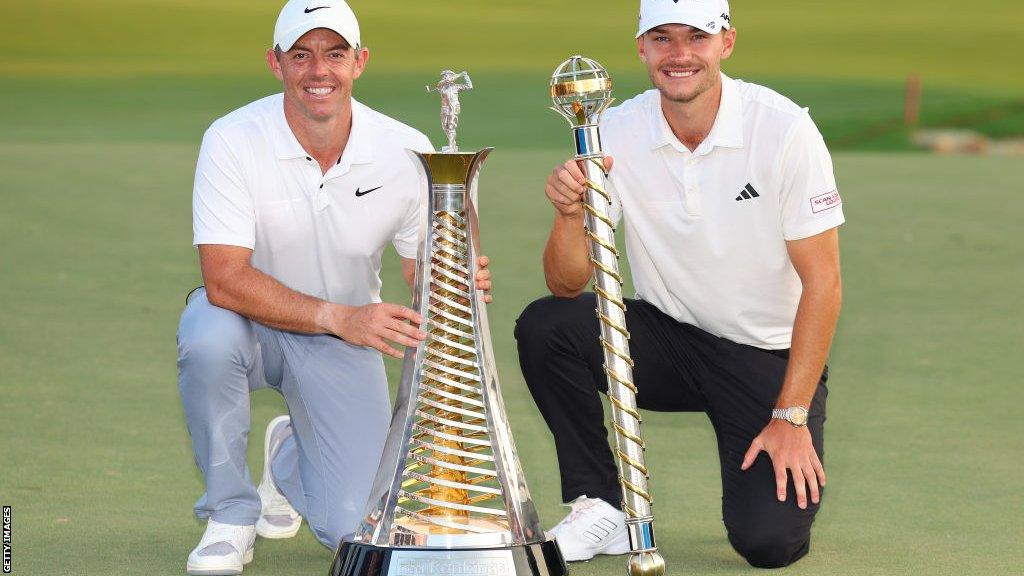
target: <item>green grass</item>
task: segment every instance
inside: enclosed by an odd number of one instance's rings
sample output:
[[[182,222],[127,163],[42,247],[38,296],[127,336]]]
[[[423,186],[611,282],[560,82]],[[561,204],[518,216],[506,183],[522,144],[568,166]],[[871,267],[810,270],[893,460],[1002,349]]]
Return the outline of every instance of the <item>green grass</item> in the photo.
[[[0,169],[5,176],[5,198],[16,199],[16,211],[0,215],[4,313],[0,326],[1,410],[5,418],[0,500],[15,507],[15,565],[17,574],[176,574],[202,528],[190,518],[190,505],[202,487],[192,463],[175,384],[173,335],[183,295],[198,279],[188,237],[188,186],[195,151],[191,144],[127,143],[116,144],[0,144]],[[956,159],[845,153],[835,157],[850,222],[843,230],[846,304],[834,355],[828,431],[829,495],[816,527],[813,552],[791,574],[999,574],[1011,571],[1017,540],[1008,500],[1024,488],[1014,456],[1024,448],[1014,352],[1024,335],[1016,296],[1024,280],[1017,229],[1024,207],[1013,187],[1024,173],[1011,159]],[[548,167],[564,154],[562,150],[498,150],[483,176],[483,242],[494,259],[496,301],[490,308],[494,340],[510,416],[531,488],[546,524],[561,516],[552,448],[546,430],[531,403],[516,366],[511,330],[518,311],[542,291],[538,260],[549,212],[538,188]],[[650,414],[645,422],[661,545],[675,570],[725,575],[748,570],[729,548],[720,524],[718,471],[711,430],[701,415]],[[288,542],[261,542],[249,574],[307,574],[325,571],[331,556],[306,533]],[[272,392],[256,394],[252,463],[257,474],[259,429],[283,405]],[[617,574],[622,559],[602,559],[573,567],[574,574]],[[393,266],[385,279],[390,299],[404,298]]]
[[[77,2],[66,0],[9,0],[0,23],[0,105],[13,112],[0,127],[0,137],[67,140],[112,137],[192,140],[213,118],[277,88],[264,63],[278,1],[112,0]],[[1011,50],[992,48],[1017,44],[1024,21],[1024,13],[1005,0],[983,0],[966,5],[951,0],[933,1],[830,3],[826,9],[815,0],[781,3],[734,1],[733,16],[740,34],[737,52],[724,66],[731,75],[765,83],[811,109],[824,134],[834,149],[908,149],[903,124],[903,86],[908,75],[920,75],[924,86],[922,125],[967,127],[995,137],[1024,135],[1024,75],[1010,73],[1017,67]],[[551,146],[560,128],[547,108],[546,83],[553,67],[571,53],[582,52],[603,62],[615,78],[619,99],[648,87],[633,48],[634,5],[625,8],[621,0],[596,0],[586,3],[586,34],[575,33],[569,17],[580,5],[537,0],[471,4],[454,0],[352,2],[361,17],[364,41],[372,55],[367,75],[358,85],[359,96],[435,134],[437,100],[422,90],[443,67],[470,69],[479,88],[465,98],[465,137],[501,146]]]
[[[823,4],[817,0],[792,0],[774,3],[734,0],[731,13],[740,35],[740,46],[732,62],[740,76],[758,73],[819,78],[902,81],[908,73],[920,73],[927,83],[988,89],[1021,89],[1024,77],[1013,73],[1017,60],[1008,47],[1019,41],[1024,15],[1008,0],[977,0],[969,5],[951,0],[908,0],[897,3],[881,0]],[[188,74],[246,76],[262,70],[262,51],[268,47],[279,0],[223,0],[214,3],[201,0],[7,0],[0,28],[0,74],[40,78]],[[374,52],[373,64],[382,70],[423,72],[454,66],[475,70],[549,70],[570,54],[580,51],[597,58],[613,70],[631,69],[638,64],[631,47],[637,3],[618,0],[591,0],[585,4],[563,1],[529,0],[501,3],[468,3],[462,0],[392,1],[353,0],[352,5],[360,16],[364,43]]]
[[[203,528],[189,515],[202,484],[193,464],[175,384],[175,328],[185,292],[200,281],[190,237],[190,189],[199,136],[213,118],[278,88],[261,63],[279,2],[179,0],[8,0],[0,25],[0,221],[0,503],[14,506],[14,574],[178,574]],[[1024,489],[1018,454],[1024,452],[1024,429],[1016,354],[1024,337],[1019,299],[1024,285],[1022,165],[1013,159],[889,155],[861,150],[902,150],[902,86],[907,73],[920,74],[925,84],[924,124],[965,126],[1002,137],[1024,133],[1020,76],[1009,46],[1018,43],[1024,14],[1008,1],[822,3],[809,0],[774,3],[733,0],[733,15],[741,31],[741,48],[726,68],[732,75],[766,83],[808,106],[833,147],[859,150],[834,155],[849,222],[842,230],[846,302],[834,353],[828,431],[829,494],[816,526],[812,553],[789,574],[1005,574],[1019,570],[1020,528],[1013,501]],[[569,151],[565,126],[547,107],[546,78],[556,63],[578,50],[603,61],[614,75],[620,99],[646,87],[631,48],[634,5],[610,0],[587,2],[586,34],[573,34],[570,16],[579,4],[533,0],[505,3],[355,1],[374,60],[357,87],[357,97],[437,137],[437,103],[423,88],[443,67],[468,67],[479,87],[464,97],[461,143],[498,146],[483,174],[483,240],[496,274],[495,302],[489,311],[508,411],[533,495],[547,526],[562,516],[551,442],[520,377],[510,330],[521,308],[544,291],[538,259],[551,211],[539,190],[551,166]],[[720,519],[720,489],[712,431],[701,415],[652,414],[645,420],[660,542],[673,573],[752,574],[727,545]],[[331,556],[305,530],[293,541],[261,541],[248,575],[325,574]],[[255,394],[252,466],[257,475],[261,427],[284,405],[272,392]],[[605,558],[571,568],[578,575],[622,574],[622,558]],[[384,283],[389,300],[405,298],[391,258]]]

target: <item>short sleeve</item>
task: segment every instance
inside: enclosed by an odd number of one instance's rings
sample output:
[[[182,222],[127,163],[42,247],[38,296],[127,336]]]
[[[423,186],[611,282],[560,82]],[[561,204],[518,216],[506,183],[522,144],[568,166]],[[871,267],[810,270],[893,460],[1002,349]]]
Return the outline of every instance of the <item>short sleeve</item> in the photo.
[[[255,212],[251,193],[246,188],[240,161],[220,133],[211,128],[204,136],[197,163],[193,193],[193,218],[194,244],[222,244],[255,249]]]
[[[782,224],[783,234],[786,240],[795,240],[810,237],[843,224],[845,220],[842,207],[842,200],[836,184],[832,161],[822,136],[805,110],[801,117],[790,130],[785,140],[780,160]]]
[[[393,244],[400,257],[411,259],[417,258],[420,239],[420,228],[422,221],[422,217],[427,208],[427,196],[418,189],[421,185],[418,179],[418,169],[414,167],[410,172],[410,178],[414,180],[408,184],[413,187],[417,201],[409,202],[409,207],[404,216],[400,227],[393,240]],[[411,149],[420,152],[433,152],[434,150],[428,138],[422,134],[418,134]]]

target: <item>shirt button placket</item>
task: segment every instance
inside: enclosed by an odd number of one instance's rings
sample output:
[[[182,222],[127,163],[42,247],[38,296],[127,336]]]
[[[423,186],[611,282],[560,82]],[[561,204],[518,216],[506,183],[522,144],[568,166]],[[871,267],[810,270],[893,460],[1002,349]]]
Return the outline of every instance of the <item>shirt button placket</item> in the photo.
[[[686,155],[684,174],[684,189],[685,191],[684,202],[687,214],[694,216],[700,215],[701,211],[699,183],[697,176],[697,157],[692,153]]]
[[[329,204],[329,197],[324,189],[327,180],[325,175],[322,172],[318,163],[315,163],[312,157],[306,155],[306,161],[313,165],[311,167],[316,169],[317,173],[317,179],[313,182],[318,182],[317,189],[313,190],[314,208],[317,212],[324,210]]]

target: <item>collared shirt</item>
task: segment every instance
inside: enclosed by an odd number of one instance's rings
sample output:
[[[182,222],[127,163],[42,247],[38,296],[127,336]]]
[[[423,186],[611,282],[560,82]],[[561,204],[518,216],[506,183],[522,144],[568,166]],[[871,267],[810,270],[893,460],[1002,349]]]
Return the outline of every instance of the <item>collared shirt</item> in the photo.
[[[380,301],[380,267],[383,250],[390,241],[402,257],[415,258],[418,247],[421,207],[427,197],[416,165],[407,150],[432,151],[429,140],[421,133],[353,100],[352,129],[346,147],[335,165],[324,174],[316,160],[302,148],[286,121],[281,93],[251,103],[214,122],[204,136],[197,166],[193,197],[194,244],[225,244],[253,249],[252,265],[296,291],[331,301],[356,306]]]
[[[675,318],[732,341],[768,349],[788,349],[802,286],[787,252],[786,241],[809,237],[843,224],[844,218],[830,155],[807,111],[772,90],[722,75],[722,96],[713,129],[692,153],[674,136],[662,111],[659,92],[652,89],[606,112],[601,122],[604,151],[616,159],[609,181],[614,219],[624,218],[627,255],[638,296]]]

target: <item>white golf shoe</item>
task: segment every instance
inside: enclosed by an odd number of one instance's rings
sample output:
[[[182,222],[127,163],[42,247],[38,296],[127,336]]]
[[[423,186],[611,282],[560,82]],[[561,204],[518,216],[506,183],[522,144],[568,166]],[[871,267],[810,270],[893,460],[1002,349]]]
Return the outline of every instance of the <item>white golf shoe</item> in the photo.
[[[262,537],[272,539],[290,538],[296,535],[302,523],[302,518],[279,490],[274,480],[271,465],[273,459],[284,440],[291,435],[290,416],[284,415],[275,418],[269,423],[266,432],[264,446],[264,469],[258,491],[261,502],[261,513],[255,527],[257,534]]]
[[[201,541],[189,555],[186,568],[189,575],[200,576],[224,576],[241,574],[244,565],[252,561],[255,538],[255,530],[253,525],[242,526],[223,524],[210,519]]]
[[[556,538],[556,542],[566,561],[584,561],[592,559],[596,554],[615,555],[624,554],[630,551],[625,514],[601,499],[587,498],[584,494],[569,504],[573,511],[548,532]]]

